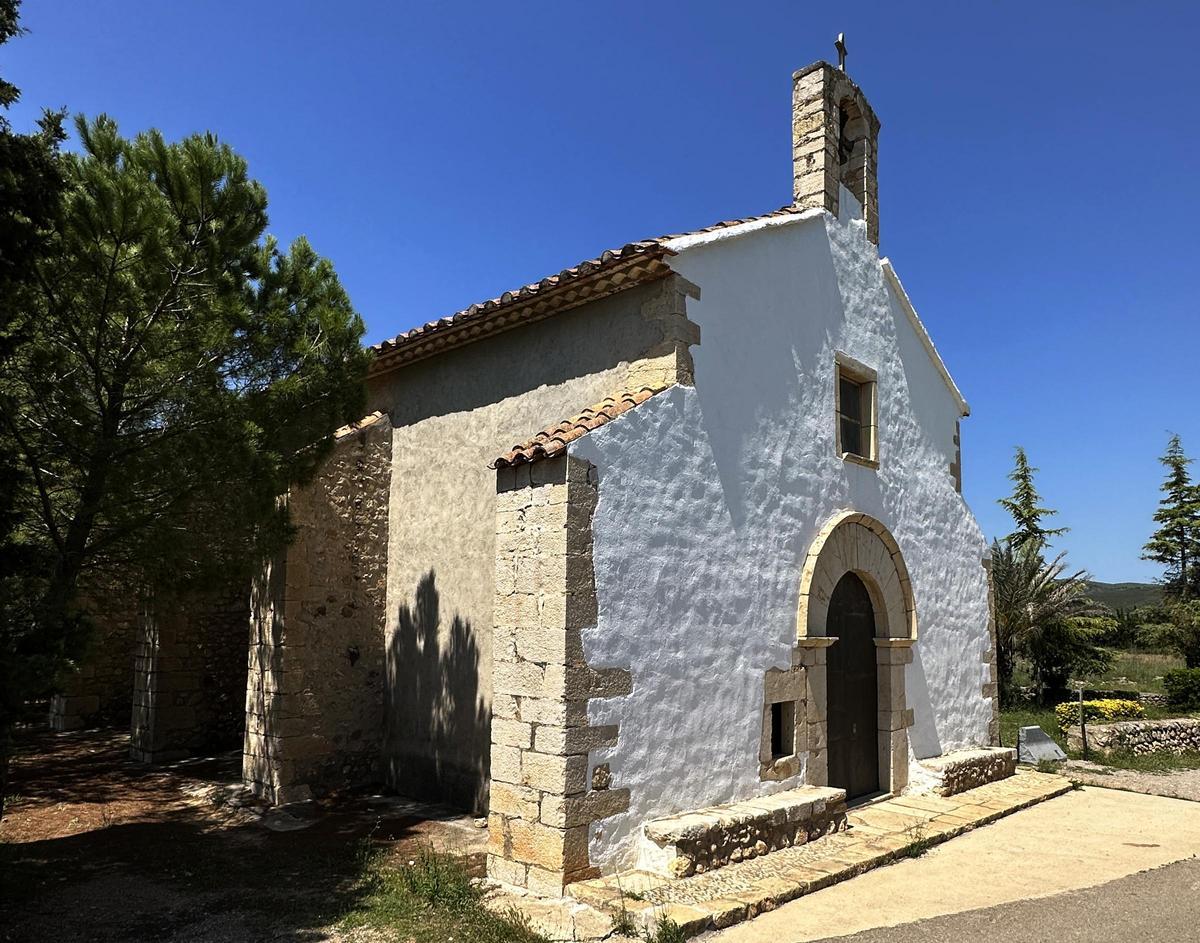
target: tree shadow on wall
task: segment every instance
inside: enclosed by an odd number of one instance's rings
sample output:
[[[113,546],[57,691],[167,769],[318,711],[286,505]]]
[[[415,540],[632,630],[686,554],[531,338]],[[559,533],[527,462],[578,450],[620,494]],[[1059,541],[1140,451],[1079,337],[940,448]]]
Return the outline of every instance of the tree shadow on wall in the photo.
[[[419,580],[411,606],[406,602],[399,607],[397,625],[388,645],[385,755],[391,784],[401,793],[481,812],[486,811],[490,758],[490,715],[480,693],[480,651],[471,623],[455,613],[447,629],[443,627],[435,573],[432,569]]]

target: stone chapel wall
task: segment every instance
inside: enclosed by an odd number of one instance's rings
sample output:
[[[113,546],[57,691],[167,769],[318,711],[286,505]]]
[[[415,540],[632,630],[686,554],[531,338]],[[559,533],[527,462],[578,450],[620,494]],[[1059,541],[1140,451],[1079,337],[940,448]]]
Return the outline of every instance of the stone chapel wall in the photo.
[[[245,694],[244,782],[273,802],[294,801],[329,788],[370,781],[377,777],[383,733],[384,667],[383,637],[389,488],[391,469],[391,428],[386,415],[378,414],[340,433],[334,448],[313,482],[292,492],[287,499],[296,538],[277,558],[268,562],[252,587],[249,655]]]

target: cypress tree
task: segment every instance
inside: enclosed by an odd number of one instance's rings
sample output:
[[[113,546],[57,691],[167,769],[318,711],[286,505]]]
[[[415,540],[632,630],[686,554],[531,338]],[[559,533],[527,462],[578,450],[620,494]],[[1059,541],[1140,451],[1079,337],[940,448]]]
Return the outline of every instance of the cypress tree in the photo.
[[[1167,596],[1186,600],[1192,595],[1200,574],[1200,489],[1191,481],[1188,466],[1192,461],[1184,452],[1179,435],[1171,435],[1165,454],[1158,460],[1168,469],[1161,489],[1163,494],[1153,518],[1158,528],[1144,547],[1142,558],[1159,563],[1165,567],[1163,581]]]
[[[1051,538],[1066,533],[1068,528],[1047,528],[1042,525],[1042,519],[1056,515],[1057,511],[1039,505],[1042,499],[1034,484],[1034,475],[1039,469],[1030,465],[1024,449],[1018,445],[1015,450],[1015,467],[1008,477],[1015,484],[1011,497],[999,499],[998,503],[1014,517],[1015,529],[1006,539],[1015,549],[1029,549],[1040,554]]]

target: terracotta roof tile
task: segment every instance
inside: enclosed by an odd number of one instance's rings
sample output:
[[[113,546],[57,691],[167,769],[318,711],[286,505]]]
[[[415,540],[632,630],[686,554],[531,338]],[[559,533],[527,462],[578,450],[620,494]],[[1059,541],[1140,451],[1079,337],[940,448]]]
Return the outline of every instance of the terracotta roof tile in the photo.
[[[492,333],[534,321],[637,284],[663,277],[671,271],[663,259],[672,254],[667,244],[674,239],[711,232],[769,218],[799,214],[804,209],[788,205],[759,216],[724,221],[690,232],[671,234],[627,244],[537,281],[407,331],[373,346],[375,357],[371,369],[372,374],[387,372],[405,364],[472,341]]]
[[[541,431],[525,442],[515,445],[511,450],[490,463],[490,467],[501,468],[525,464],[556,456],[564,452],[569,443],[606,424],[660,392],[667,387],[644,387],[636,391],[624,391],[586,408],[579,414]]]

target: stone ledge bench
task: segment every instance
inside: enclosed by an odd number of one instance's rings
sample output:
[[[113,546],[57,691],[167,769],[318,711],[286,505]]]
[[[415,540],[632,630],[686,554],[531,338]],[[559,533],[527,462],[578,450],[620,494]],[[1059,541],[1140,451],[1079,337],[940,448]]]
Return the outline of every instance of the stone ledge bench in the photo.
[[[762,797],[653,820],[644,824],[639,866],[643,870],[673,878],[679,878],[708,871],[784,848],[796,846],[846,827],[845,790],[828,787],[805,786]]]
[[[1015,748],[989,747],[978,749],[956,751],[920,761],[922,765],[939,779],[940,783],[934,790],[938,795],[949,796],[1012,776],[1015,772],[1017,759]]]

